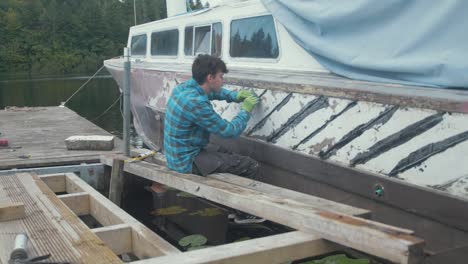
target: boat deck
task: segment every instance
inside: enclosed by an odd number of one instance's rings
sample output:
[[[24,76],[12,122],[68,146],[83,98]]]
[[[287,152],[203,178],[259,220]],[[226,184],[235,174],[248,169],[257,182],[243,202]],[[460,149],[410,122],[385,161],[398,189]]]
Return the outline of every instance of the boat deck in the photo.
[[[0,170],[6,169],[40,167],[47,166],[68,165],[99,162],[99,155],[106,153],[117,153],[120,149],[120,140],[116,139],[113,151],[70,151],[66,149],[65,139],[71,136],[78,135],[110,135],[109,133],[90,122],[73,111],[65,107],[37,107],[33,108],[9,108],[4,110],[0,110],[0,138],[6,139],[10,142],[8,147],[0,147]]]

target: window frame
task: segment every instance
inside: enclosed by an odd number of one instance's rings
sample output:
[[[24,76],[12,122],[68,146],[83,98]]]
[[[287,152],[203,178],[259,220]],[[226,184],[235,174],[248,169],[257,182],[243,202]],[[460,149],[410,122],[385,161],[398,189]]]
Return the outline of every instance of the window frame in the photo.
[[[213,33],[212,35],[213,28],[213,24],[220,23],[221,25],[222,31],[221,54],[219,58],[223,58],[223,52],[225,48],[224,41],[225,36],[224,23],[222,20],[213,20],[215,21],[206,22],[202,24],[197,24],[195,23],[191,24],[187,24],[183,26],[184,35],[183,54],[184,58],[194,59],[197,55],[195,53],[195,29],[199,27],[203,27],[210,26],[210,45],[209,50],[211,56],[212,47],[213,42],[212,44]],[[186,55],[185,52],[185,29],[189,27],[192,27],[192,55]]]
[[[130,36],[130,53],[131,57],[142,58],[146,58],[148,54],[148,35],[145,31],[144,33],[141,33],[133,35]],[[138,37],[139,36],[146,36],[146,40],[145,53],[144,55],[138,54],[139,55],[134,55],[132,51],[132,41],[134,37]]]
[[[257,14],[253,16],[241,16],[231,17],[229,23],[228,34],[229,38],[227,42],[228,47],[227,48],[227,57],[234,62],[250,62],[273,63],[277,63],[281,60],[282,54],[282,49],[280,36],[277,22],[271,13],[264,13],[260,14]],[[270,16],[272,17],[276,35],[278,48],[278,58],[264,58],[244,57],[231,57],[231,35],[232,23],[237,20],[253,18],[260,17],[264,16]]]
[[[171,59],[175,59],[179,58],[180,51],[179,49],[181,36],[179,27],[170,27],[172,28],[158,29],[154,30],[149,33],[150,38],[149,53],[150,58],[154,58]],[[177,55],[153,55],[151,51],[152,49],[152,37],[153,33],[155,33],[167,31],[171,31],[172,30],[176,30],[178,34],[177,52]]]

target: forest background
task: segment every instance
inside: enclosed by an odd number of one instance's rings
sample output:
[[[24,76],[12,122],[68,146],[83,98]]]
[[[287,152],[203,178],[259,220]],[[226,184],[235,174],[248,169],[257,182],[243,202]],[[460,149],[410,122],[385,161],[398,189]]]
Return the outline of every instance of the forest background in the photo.
[[[28,76],[53,74],[58,75],[92,73],[102,66],[103,60],[121,55],[123,47],[126,45],[129,27],[135,25],[134,12],[134,0],[0,0],[0,74],[11,74]],[[165,0],[135,0],[137,24],[166,18],[166,7]],[[192,10],[204,8],[200,0],[193,0],[189,3]]]

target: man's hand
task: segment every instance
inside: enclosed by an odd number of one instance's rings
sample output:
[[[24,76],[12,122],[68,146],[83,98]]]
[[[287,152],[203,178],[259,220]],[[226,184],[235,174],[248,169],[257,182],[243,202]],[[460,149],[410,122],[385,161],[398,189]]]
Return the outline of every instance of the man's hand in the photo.
[[[245,99],[244,100],[242,105],[241,108],[250,113],[253,109],[259,102],[259,98],[255,95],[251,95]]]
[[[254,93],[248,90],[240,90],[237,94],[236,100],[238,101],[236,102],[242,102],[247,98],[251,96],[257,96]]]

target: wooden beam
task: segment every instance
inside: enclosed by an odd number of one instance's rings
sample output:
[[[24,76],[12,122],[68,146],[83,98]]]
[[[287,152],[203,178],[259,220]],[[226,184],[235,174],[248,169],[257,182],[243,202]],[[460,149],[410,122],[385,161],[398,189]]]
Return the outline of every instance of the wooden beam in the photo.
[[[0,202],[0,222],[20,219],[25,217],[25,208],[24,203],[20,202]]]
[[[92,229],[92,233],[93,231],[116,255],[120,255],[125,253],[129,253],[133,252],[132,247],[132,229],[130,225],[126,224],[121,224],[117,225],[109,226]]]
[[[67,192],[66,191],[66,179],[64,174],[51,174],[49,175],[45,175],[39,176],[42,181],[55,193]]]
[[[84,192],[79,192],[81,193],[76,193],[60,195],[57,196],[60,200],[78,216],[86,215],[90,214],[90,203],[89,196],[88,194]]]
[[[307,257],[325,254],[341,249],[342,247],[331,242],[328,242],[316,236],[298,231],[292,232],[255,239],[239,242],[203,249],[191,251],[180,254],[133,262],[135,264],[151,264],[176,263],[181,264],[185,263],[189,264],[226,263],[233,264],[256,263],[282,263],[295,260],[302,259]]]
[[[313,233],[328,240],[383,258],[400,263],[419,263],[423,255],[422,248],[424,241],[411,235],[412,231],[394,227],[368,220],[324,210],[319,210],[312,206],[305,206],[301,203],[278,196],[263,193],[238,186],[199,176],[177,173],[161,166],[144,162],[137,163],[126,163],[124,168],[126,172],[152,180],[169,186],[225,205],[240,210],[269,219],[278,223],[292,227],[299,230]]]
[[[78,165],[84,163],[99,163],[99,154],[83,154],[77,156],[55,157],[47,157],[24,159],[8,160],[0,162],[0,170],[14,169],[15,168],[19,169],[23,168],[46,167],[54,166],[71,165]]]
[[[112,169],[110,183],[109,195],[109,199],[117,205],[121,207],[123,188],[124,190],[124,174],[123,170],[124,164],[124,159],[115,159],[113,160]]]
[[[223,174],[212,174],[207,176],[207,177],[253,190],[264,193],[279,196],[299,202],[309,205],[314,206],[318,209],[331,211],[347,215],[351,215],[360,217],[370,219],[371,211],[335,202],[318,197],[313,196],[298,192],[257,181],[235,175],[225,173]]]
[[[133,252],[138,258],[142,259],[146,258],[179,253],[180,251],[148,228],[105,197],[82,180],[76,175],[72,173],[66,173],[67,181],[71,185],[75,186],[79,188],[90,195],[90,214],[98,221],[105,226],[120,224],[127,224],[131,226],[132,230],[132,246]],[[137,241],[142,241],[145,243],[140,243]]]
[[[269,184],[249,179],[235,175],[226,173],[224,174],[212,174],[207,176],[207,177],[233,184],[268,194],[273,194],[300,202],[311,205],[317,206],[317,209],[324,209],[344,214],[356,216],[368,219],[371,217],[371,211],[347,205],[318,197],[312,196],[302,193],[279,187]],[[164,155],[157,153],[145,161],[159,165],[166,166],[166,161]],[[138,150],[132,151],[132,155],[139,154]],[[139,151],[145,153],[150,150]],[[110,158],[106,162],[111,163]],[[104,160],[105,156],[102,157]]]

